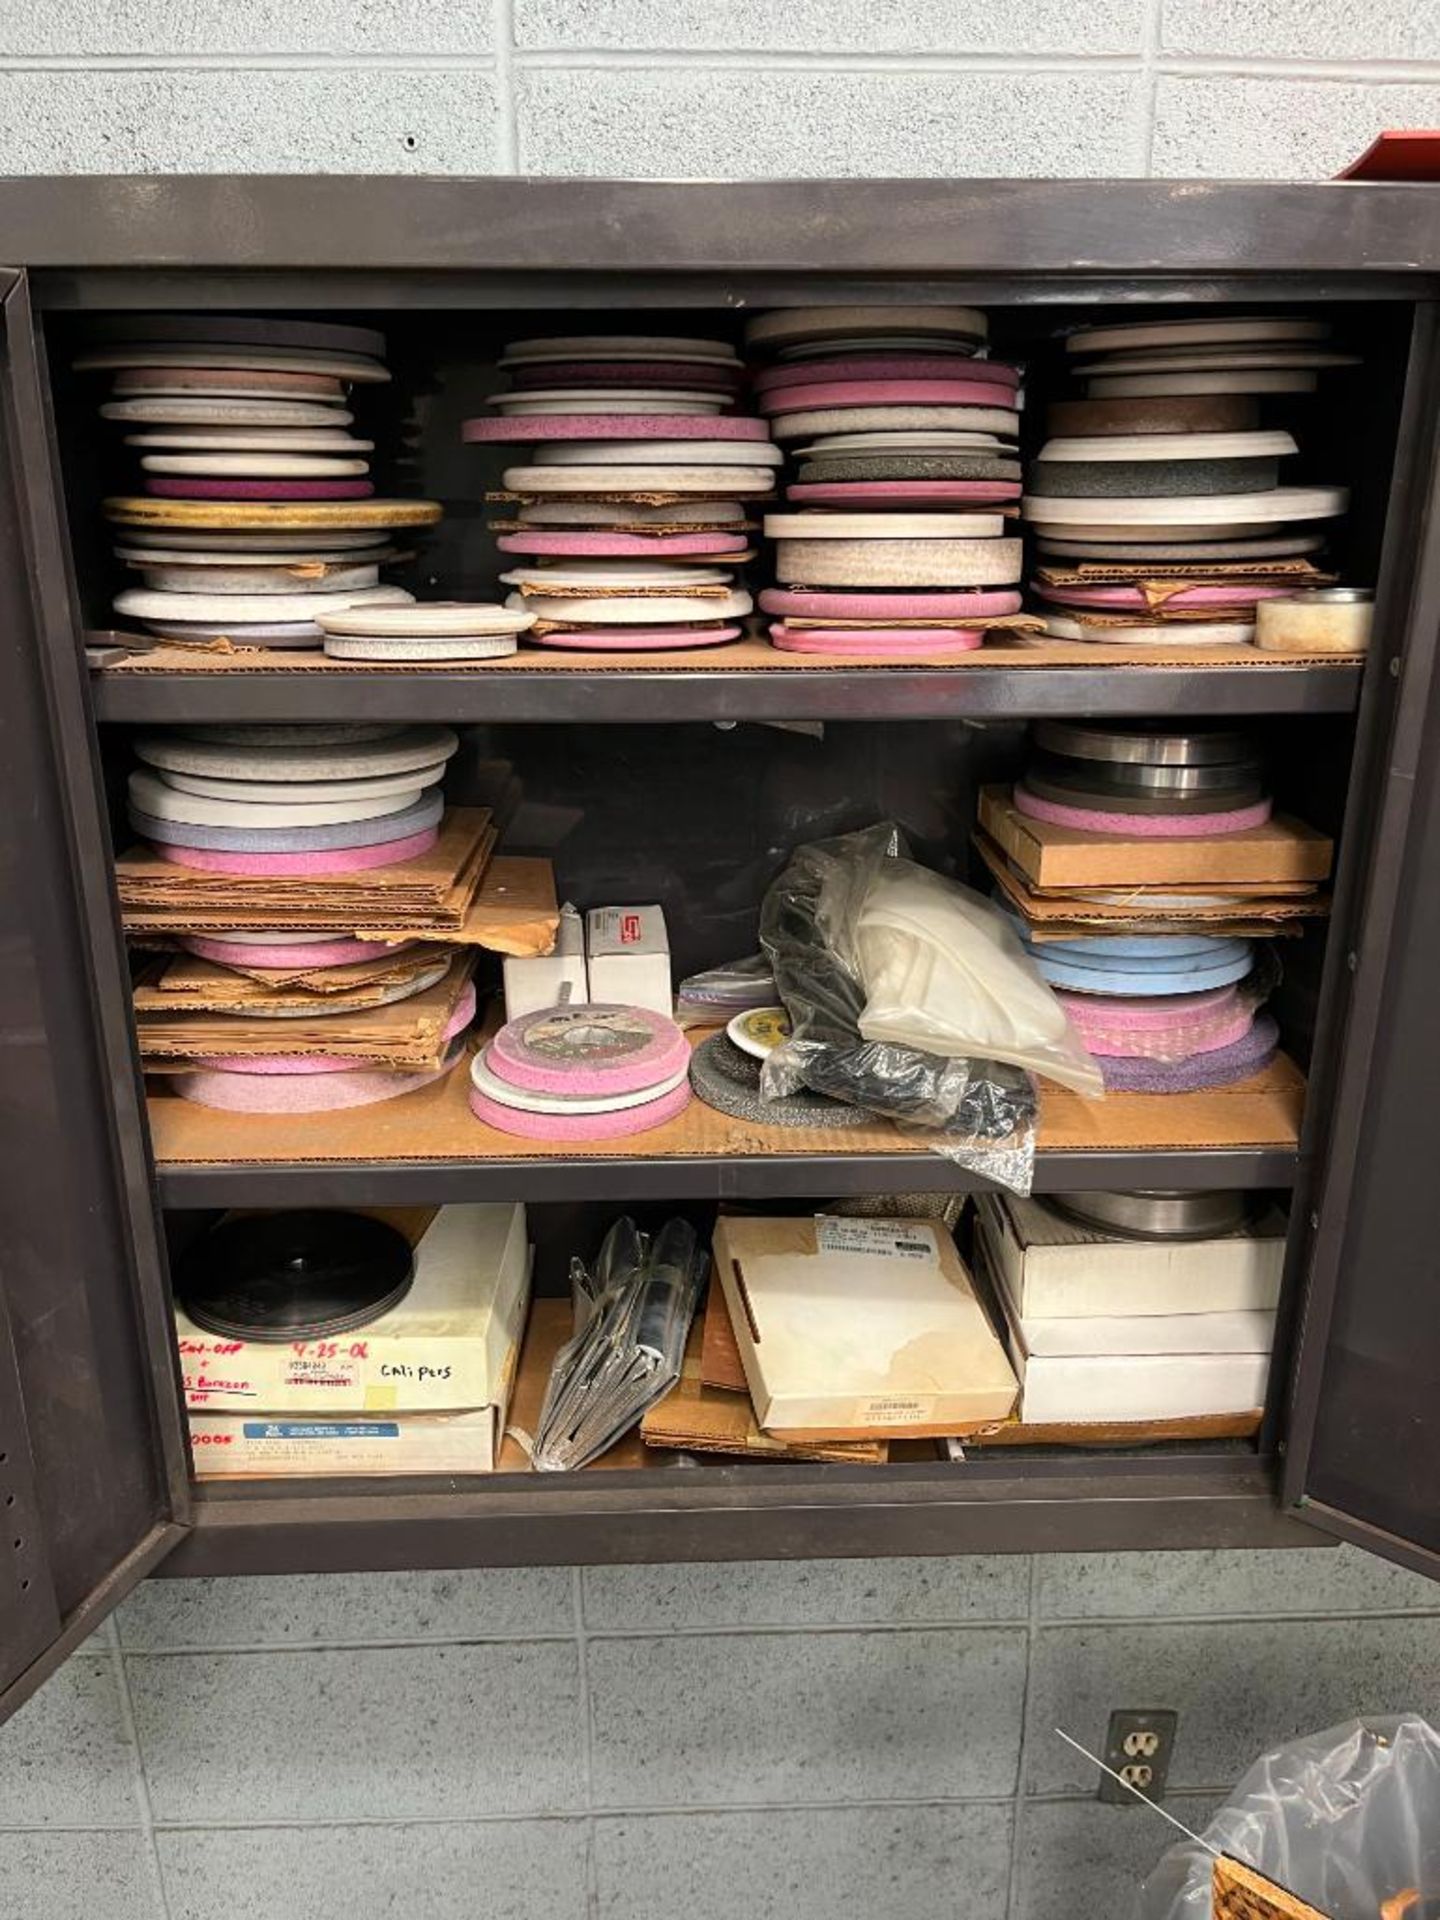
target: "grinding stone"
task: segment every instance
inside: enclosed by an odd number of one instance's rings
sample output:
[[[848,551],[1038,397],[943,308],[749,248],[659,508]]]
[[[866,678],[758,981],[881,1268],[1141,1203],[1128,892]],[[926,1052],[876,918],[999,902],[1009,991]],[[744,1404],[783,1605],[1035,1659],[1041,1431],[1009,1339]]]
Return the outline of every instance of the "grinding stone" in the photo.
[[[72,363],[76,371],[191,368],[247,372],[320,374],[357,384],[387,384],[392,377],[385,366],[371,357],[285,347],[281,348],[177,345],[104,348],[82,354]]]
[[[974,651],[983,645],[984,631],[957,629],[805,629],[794,632],[781,622],[770,627],[770,641],[779,651],[864,656],[875,658],[929,658]]]
[[[1021,461],[982,452],[937,453],[933,454],[875,454],[827,455],[810,458],[800,466],[798,476],[801,483],[831,483],[861,481],[1018,481],[1021,477]]]
[[[527,1113],[500,1105],[472,1086],[468,1098],[473,1116],[500,1132],[523,1138],[578,1142],[628,1136],[657,1128],[682,1113],[692,1099],[689,1084],[683,1081],[663,1096],[628,1109],[584,1117],[554,1113]]]
[[[868,354],[833,355],[804,362],[785,361],[758,371],[753,384],[761,395],[788,388],[877,380],[928,381],[980,383],[1016,390],[1020,383],[1020,369],[1002,362],[973,358],[959,358],[952,354]]]
[[[173,792],[223,800],[241,800],[256,804],[284,804],[378,798],[400,795],[414,795],[443,778],[446,761],[438,757],[432,764],[404,771],[351,780],[280,781],[227,779],[170,769],[163,775],[163,786]]]
[[[997,591],[920,592],[898,593],[849,593],[766,587],[759,595],[759,605],[766,613],[797,618],[868,620],[951,619],[961,625],[965,620],[1008,615],[1019,611],[1023,602],[1019,592]]]
[[[487,397],[487,404],[494,406],[503,417],[520,420],[578,413],[590,415],[654,415],[697,417],[718,415],[731,403],[728,395],[700,390],[685,392],[661,389],[576,389],[560,391],[548,390],[522,391]]]
[[[170,819],[158,819],[131,804],[129,811],[130,825],[144,838],[167,848],[201,849],[240,854],[295,856],[360,848],[373,848],[407,841],[436,826],[444,812],[443,794],[428,794],[405,810],[347,824],[266,829],[197,825]]]
[[[773,492],[774,474],[764,466],[634,467],[582,466],[534,466],[506,469],[502,482],[508,491],[525,495],[576,494],[635,494],[643,496],[658,493],[730,494],[735,496],[765,498]]]
[[[125,526],[148,526],[153,528],[216,531],[272,535],[275,530],[304,528],[314,532],[432,526],[443,516],[440,504],[431,501],[373,498],[341,502],[292,502],[163,500],[141,496],[111,496],[102,503],[107,519]]]
[[[319,594],[365,590],[378,585],[378,566],[371,564],[314,563],[313,577],[307,578],[303,569],[293,564],[241,567],[219,564],[156,564],[148,558],[131,563],[141,568],[146,590],[185,595]]]
[[[1047,408],[1046,419],[1049,432],[1056,436],[1087,436],[1249,432],[1258,429],[1259,409],[1256,399],[1230,395],[1191,395],[1055,401]]]
[[[683,1033],[670,1018],[643,1008],[592,1002],[583,1006],[550,1008],[527,1014],[501,1027],[490,1044],[487,1058],[491,1070],[514,1086],[541,1093],[603,1096],[638,1091],[666,1080],[688,1065],[689,1049]]]
[[[349,456],[373,451],[375,441],[354,436],[343,430],[260,428],[207,431],[202,425],[188,428],[173,424],[168,430],[125,435],[125,446],[186,452],[271,453],[323,454]]]
[[[1250,973],[1253,962],[1247,944],[1240,941],[1241,953],[1190,960],[1168,959],[1157,962],[1085,959],[1056,952],[1048,946],[1030,950],[1030,956],[1049,985],[1097,995],[1163,996],[1193,992],[1236,983]]]
[[[152,842],[155,851],[169,862],[201,870],[255,876],[287,877],[331,874],[366,870],[402,863],[428,851],[439,838],[438,828],[432,827],[401,839],[378,845],[299,853],[239,852],[205,849],[169,842]]]
[[[332,658],[388,660],[421,664],[429,661],[482,660],[508,657],[518,652],[518,642],[513,636],[454,636],[420,641],[389,638],[326,636],[324,652]]]
[[[155,345],[182,344],[208,348],[216,346],[287,348],[357,355],[383,360],[386,352],[385,334],[375,329],[330,321],[321,322],[262,316],[139,314],[106,315],[85,320],[85,337],[94,343]]]
[[[913,354],[959,357],[963,360],[979,357],[983,342],[931,331],[880,330],[872,333],[833,336],[826,339],[791,343],[777,350],[776,360],[783,365],[820,360],[830,360],[842,355]]]
[[[760,1125],[795,1128],[848,1129],[872,1124],[873,1117],[869,1111],[807,1092],[772,1101],[763,1100],[760,1093],[762,1062],[741,1052],[723,1032],[708,1037],[693,1051],[690,1069],[691,1084],[698,1098],[718,1112]]]
[[[1076,366],[1075,371],[1081,375],[1162,372],[1180,373],[1312,369],[1327,369],[1360,364],[1358,356],[1301,347],[1297,348],[1225,349],[1168,349],[1128,354],[1108,354]]]
[[[1208,622],[1186,621],[1117,627],[1094,627],[1060,613],[1046,612],[1046,637],[1104,645],[1124,645],[1193,647],[1251,643],[1254,632],[1253,618]]]
[[[343,405],[346,397],[344,386],[338,380],[309,375],[201,373],[197,372],[120,376],[112,386],[112,400],[141,399],[291,400],[311,402],[329,407]]]
[[[281,1076],[236,1072],[186,1072],[167,1076],[167,1087],[179,1097],[204,1106],[239,1113],[303,1113],[339,1110],[381,1103],[432,1084],[451,1070],[459,1058],[459,1049],[453,1049],[438,1069],[409,1074],[362,1069],[351,1072],[324,1072]]]
[[[1036,461],[1030,465],[1028,485],[1035,496],[1094,498],[1182,497],[1253,494],[1278,486],[1278,462],[1273,459],[1251,459],[1163,461]]]
[[[1038,458],[1042,463],[1079,462],[1180,462],[1270,458],[1279,459],[1299,452],[1294,436],[1281,430],[1247,432],[1123,433],[1054,437],[1042,447]]]
[[[968,430],[912,430],[824,434],[808,445],[791,450],[801,459],[862,454],[880,456],[961,454],[977,452],[1016,458],[1011,436]]]
[[[1012,585],[1021,579],[1023,563],[1022,541],[1015,539],[869,539],[848,540],[781,539],[777,544],[775,570],[781,581],[812,587],[934,588]]]
[[[99,411],[104,419],[145,424],[192,424],[206,426],[261,426],[337,428],[350,425],[354,417],[350,411],[316,402],[168,397],[113,401],[102,404]]]
[[[582,388],[591,393],[636,387],[651,389],[698,389],[733,396],[743,383],[743,370],[738,363],[726,365],[696,361],[599,359],[577,360],[510,361],[508,356],[499,363],[509,371],[516,394],[559,385]]]
[[[325,610],[317,620],[327,634],[365,638],[421,639],[454,636],[468,639],[509,635],[526,630],[534,621],[493,603],[433,602],[413,602],[405,607]]]
[[[561,440],[682,440],[767,441],[770,437],[764,420],[739,416],[707,416],[696,418],[641,413],[609,415],[574,413],[517,420],[489,417],[470,418],[461,425],[462,441],[505,444]]]
[[[793,505],[848,507],[859,510],[1004,505],[1018,501],[1021,495],[1020,481],[948,480],[923,481],[881,480],[842,483],[794,484],[787,489],[787,498]]]
[[[991,381],[954,377],[938,380],[869,379],[777,386],[759,396],[756,404],[766,417],[805,410],[886,407],[989,407],[1014,405],[1014,390]]]
[[[700,559],[730,555],[737,558],[748,554],[748,542],[745,534],[709,533],[644,535],[621,531],[549,531],[539,530],[499,535],[495,544],[501,552],[565,557],[665,558],[672,556],[693,556]]]
[[[1002,515],[985,513],[847,514],[804,511],[799,513],[773,513],[765,515],[764,528],[767,537],[778,540],[837,541],[862,541],[872,538],[949,541],[998,539],[1006,529]]]
[[[1271,816],[1272,804],[1268,798],[1247,807],[1212,813],[1134,815],[1065,805],[1040,799],[1022,785],[1015,786],[1013,798],[1016,811],[1029,817],[1082,832],[1157,839],[1190,839],[1237,833],[1265,824]]]
[[[314,561],[354,560],[377,561],[404,555],[382,530],[331,528],[319,532],[276,528],[267,532],[222,530],[197,531],[155,527],[128,527],[123,535],[124,546],[115,548],[119,558],[176,560],[199,566],[231,559],[236,566],[268,563],[298,566]]]
[[[554,1094],[519,1088],[491,1070],[487,1057],[488,1049],[476,1055],[471,1064],[470,1077],[472,1088],[489,1101],[504,1108],[530,1113],[545,1113],[574,1116],[617,1112],[643,1106],[672,1092],[688,1079],[688,1067],[683,1065],[666,1079],[636,1091],[606,1095]]]
[[[733,500],[682,500],[658,507],[644,503],[592,502],[559,499],[520,504],[515,516],[523,527],[557,527],[605,529],[652,528],[658,524],[692,527],[699,529],[744,527],[747,511],[743,503]]]
[[[1101,1057],[1099,1062],[1107,1090],[1147,1093],[1182,1093],[1235,1084],[1253,1076],[1272,1061],[1278,1049],[1278,1026],[1268,1015],[1258,1015],[1246,1036],[1229,1046],[1200,1054],[1181,1062]]]
[[[621,652],[667,651],[718,645],[741,637],[742,629],[735,625],[720,623],[709,627],[694,625],[675,627],[589,629],[579,628],[527,635],[532,644],[567,650]]]
[[[521,565],[499,576],[505,585],[529,586],[535,591],[554,592],[569,588],[596,593],[632,593],[646,589],[688,592],[704,587],[727,587],[733,583],[733,573],[728,566],[708,564],[692,566],[633,560],[580,559],[569,564],[548,563],[537,566]]]
[[[1260,316],[1132,322],[1080,328],[1066,336],[1066,350],[1070,355],[1154,348],[1224,346],[1328,340],[1332,331],[1330,323],[1291,316]]]
[[[1093,530],[1097,524],[1123,527],[1122,538],[1136,539],[1136,527],[1204,526],[1208,523],[1259,525],[1264,529],[1269,523],[1330,517],[1343,513],[1350,502],[1347,487],[1276,487],[1268,492],[1168,497],[1163,499],[1106,497],[1101,501],[1026,494],[1021,507],[1025,517],[1059,528],[1091,529],[1090,538],[1100,537]]]
[[[226,480],[199,478],[172,479],[148,477],[143,482],[146,493],[165,500],[224,501],[347,501],[369,498],[376,490],[370,480]]]
[[[785,457],[779,448],[751,440],[732,442],[720,440],[684,441],[669,440],[627,441],[609,443],[585,442],[537,446],[531,457],[536,467],[601,467],[632,466],[662,469],[674,466],[762,467],[782,465]]]
[[[145,588],[126,588],[113,602],[117,613],[142,620],[159,619],[175,622],[224,620],[239,625],[254,622],[279,623],[316,620],[324,614],[361,606],[379,608],[413,604],[413,597],[405,588],[378,586],[343,592],[235,593],[195,593],[158,592]]]
[[[363,792],[352,797],[296,798],[270,801],[231,796],[217,797],[174,788],[163,779],[140,769],[129,776],[128,794],[131,807],[152,820],[231,829],[273,829],[349,824],[397,815],[419,803],[425,790],[412,776],[398,776],[411,782],[394,793]],[[307,797],[328,783],[304,783],[302,790]],[[248,783],[229,782],[243,794]]]
[[[362,778],[431,767],[438,760],[447,759],[458,750],[459,738],[448,726],[427,724],[388,729],[377,739],[347,728],[332,738],[328,727],[298,724],[289,726],[204,729],[197,737],[180,730],[136,734],[130,743],[138,758],[158,768],[238,780],[303,781]]]
[[[313,650],[321,646],[323,635],[313,622],[277,623],[251,623],[233,627],[223,621],[199,622],[169,622],[150,619],[143,623],[149,633],[159,638],[190,645],[221,640],[228,641],[239,649]]]
[[[966,341],[984,342],[989,327],[985,313],[966,306],[858,304],[787,308],[748,319],[745,331],[746,347],[775,351],[793,344],[832,340],[839,337],[912,332],[923,335],[954,336]]]
[[[1324,544],[1324,535],[1297,533],[1248,539],[1183,541],[1164,539],[1139,544],[1127,539],[1109,541],[1041,535],[1038,544],[1042,557],[1107,560],[1143,564],[1159,561],[1247,561],[1299,556],[1319,550]]]
[[[1147,372],[1121,375],[1090,376],[1087,382],[1087,396],[1093,399],[1134,397],[1141,398],[1215,394],[1238,395],[1314,392],[1318,376],[1312,371],[1267,369],[1254,371]]]
[[[178,935],[179,943],[186,951],[219,964],[242,969],[255,968],[291,973],[301,969],[324,970],[403,953],[406,947],[363,941],[343,936],[313,937],[301,942],[279,934],[242,937],[233,933],[225,937],[192,934]]]
[[[894,405],[841,408],[808,408],[774,416],[769,423],[774,440],[784,442],[820,435],[860,432],[923,430],[983,431],[1013,439],[1017,436],[1019,417],[1014,410],[991,404],[963,405]]]
[[[575,336],[538,336],[506,343],[501,364],[557,358],[578,358],[592,356],[619,358],[662,356],[683,361],[695,359],[739,366],[739,359],[734,346],[727,341],[698,337],[613,334]]]
[[[153,453],[144,455],[139,463],[143,471],[159,474],[249,478],[340,478],[366,475],[370,464],[363,459],[279,452],[196,452],[192,453]]]

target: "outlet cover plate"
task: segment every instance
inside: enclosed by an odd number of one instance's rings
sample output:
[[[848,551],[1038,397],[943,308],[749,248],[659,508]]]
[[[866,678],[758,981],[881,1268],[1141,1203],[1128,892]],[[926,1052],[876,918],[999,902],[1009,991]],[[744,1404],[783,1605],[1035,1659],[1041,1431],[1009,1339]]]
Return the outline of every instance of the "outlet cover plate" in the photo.
[[[1150,1780],[1136,1783],[1147,1799],[1161,1800],[1165,1792],[1178,1724],[1178,1711],[1168,1709],[1116,1710],[1111,1713],[1103,1757],[1107,1765],[1118,1772],[1137,1763],[1151,1769]],[[1135,1794],[1107,1775],[1101,1775],[1098,1798],[1106,1803],[1136,1806],[1142,1804]],[[1127,1741],[1136,1736],[1154,1736],[1158,1742],[1153,1753],[1137,1753],[1127,1750]]]

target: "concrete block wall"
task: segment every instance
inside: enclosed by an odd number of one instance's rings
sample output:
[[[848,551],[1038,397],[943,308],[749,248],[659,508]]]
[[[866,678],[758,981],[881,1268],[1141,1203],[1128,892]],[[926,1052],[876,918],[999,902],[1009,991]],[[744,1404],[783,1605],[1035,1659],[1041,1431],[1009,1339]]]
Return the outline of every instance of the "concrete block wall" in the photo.
[[[578,174],[651,177],[1113,175],[1325,177],[1387,126],[1440,125],[1440,13],[1412,0],[1019,0],[1003,8],[976,0],[393,0],[0,0],[0,172],[277,171]]]
[[[1167,1829],[1141,1809],[1099,1805],[1087,1770],[1051,1733],[1056,1725],[1098,1745],[1113,1707],[1179,1709],[1169,1802],[1181,1820],[1200,1824],[1259,1750],[1357,1714],[1414,1709],[1440,1720],[1440,1587],[1349,1550],[1019,1557],[152,1582],[0,1732],[0,1913],[53,1920],[262,1920],[677,1920],[1126,1920],[1134,1887],[1167,1846]]]

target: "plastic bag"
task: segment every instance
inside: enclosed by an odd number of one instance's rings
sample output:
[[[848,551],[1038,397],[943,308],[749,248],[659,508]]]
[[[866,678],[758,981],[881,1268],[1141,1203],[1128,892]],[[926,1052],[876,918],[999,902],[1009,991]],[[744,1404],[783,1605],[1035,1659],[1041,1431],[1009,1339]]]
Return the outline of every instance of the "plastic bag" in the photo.
[[[865,1039],[891,1041],[951,1057],[965,1055],[1022,1067],[1089,1096],[1101,1096],[1104,1090],[1101,1072],[1003,913],[976,892],[903,858],[885,861],[864,898],[852,937],[867,998],[858,1023]]]
[[[676,995],[674,1018],[684,1028],[702,1025],[708,1026],[746,1010],[773,1005],[776,999],[776,987],[769,961],[761,954],[756,954],[689,976],[681,981]]]
[[[1036,1093],[1029,1073],[1006,1064],[944,1055],[864,1037],[859,1026],[867,995],[852,937],[867,895],[889,862],[903,860],[908,850],[898,828],[887,823],[855,833],[799,847],[764,898],[760,919],[761,941],[792,1023],[792,1038],[766,1057],[760,1085],[764,1098],[787,1097],[803,1087],[913,1127],[929,1129],[927,1144],[957,1163],[1024,1194],[1033,1174]]]
[[[1225,1805],[1204,1830],[1204,1838],[1218,1850],[1254,1867],[1334,1920],[1380,1920],[1387,1907],[1396,1920],[1422,1920],[1423,1902],[1440,1900],[1440,1734],[1416,1715],[1351,1721],[1266,1753],[1244,1776]],[[1190,1841],[1171,1848],[1141,1888],[1136,1909],[1138,1920],[1210,1920],[1212,1855]]]

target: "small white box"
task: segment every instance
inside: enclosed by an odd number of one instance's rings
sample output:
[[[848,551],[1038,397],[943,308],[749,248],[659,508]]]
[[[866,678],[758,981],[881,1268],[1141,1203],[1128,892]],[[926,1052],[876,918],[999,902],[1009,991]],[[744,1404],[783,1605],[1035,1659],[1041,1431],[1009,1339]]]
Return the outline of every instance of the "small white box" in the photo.
[[[529,957],[506,957],[502,963],[506,1020],[513,1021],[526,1014],[554,1007],[567,998],[569,1004],[583,1004],[590,998],[586,960],[584,924],[578,910],[567,902],[561,909],[555,949],[550,955]]]
[[[589,992],[593,1002],[643,1007],[669,1017],[673,1012],[673,994],[668,940],[662,908],[652,905],[593,908],[586,915]]]

